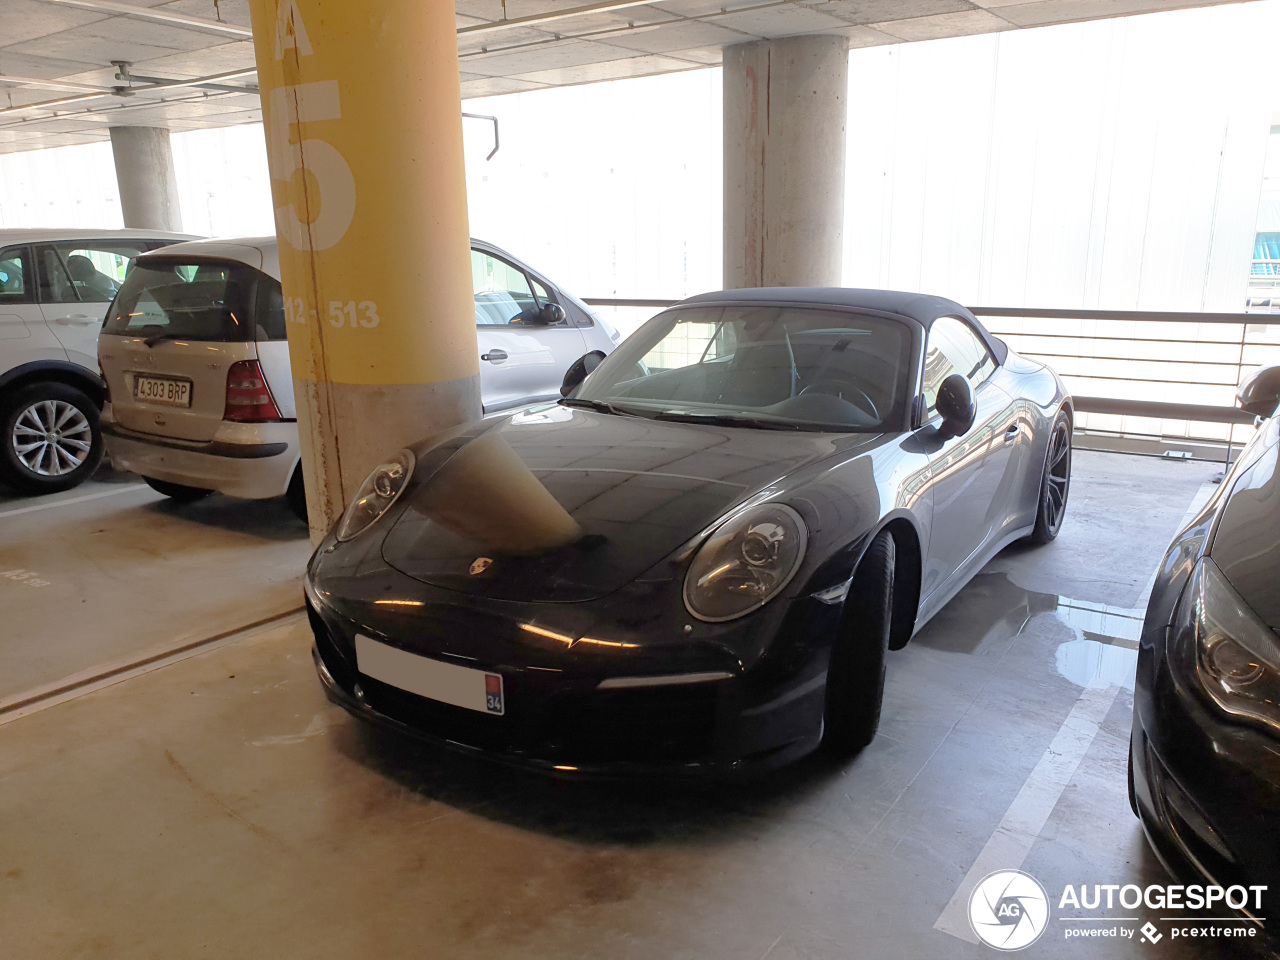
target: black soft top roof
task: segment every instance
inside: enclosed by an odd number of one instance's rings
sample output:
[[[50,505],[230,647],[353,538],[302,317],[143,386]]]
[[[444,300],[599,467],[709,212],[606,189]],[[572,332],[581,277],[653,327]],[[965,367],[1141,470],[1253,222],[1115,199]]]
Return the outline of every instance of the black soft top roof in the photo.
[[[679,305],[724,302],[765,302],[860,308],[897,315],[920,324],[927,330],[937,318],[945,316],[960,317],[969,323],[985,342],[999,363],[1004,364],[1008,350],[1006,345],[988,332],[982,324],[967,308],[946,298],[908,292],[836,287],[766,287],[726,290],[698,295],[682,301]]]

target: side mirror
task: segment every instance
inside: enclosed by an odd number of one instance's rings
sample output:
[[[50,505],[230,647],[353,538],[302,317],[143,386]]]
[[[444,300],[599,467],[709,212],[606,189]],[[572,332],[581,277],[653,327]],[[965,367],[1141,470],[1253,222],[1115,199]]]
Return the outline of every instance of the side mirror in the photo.
[[[567,315],[565,310],[561,305],[549,302],[544,302],[541,307],[538,314],[538,322],[544,324],[550,325],[564,322]]]
[[[972,389],[966,378],[960,374],[952,374],[943,381],[939,389],[936,400],[936,409],[943,419],[939,432],[943,440],[964,435],[972,426],[976,416],[976,408]]]
[[[560,392],[562,397],[567,397],[597,368],[606,355],[601,350],[595,350],[582,356],[570,366],[563,380]]]
[[[1243,380],[1238,387],[1236,396],[1241,408],[1246,412],[1262,418],[1269,418],[1275,415],[1280,404],[1280,364],[1260,367]]]

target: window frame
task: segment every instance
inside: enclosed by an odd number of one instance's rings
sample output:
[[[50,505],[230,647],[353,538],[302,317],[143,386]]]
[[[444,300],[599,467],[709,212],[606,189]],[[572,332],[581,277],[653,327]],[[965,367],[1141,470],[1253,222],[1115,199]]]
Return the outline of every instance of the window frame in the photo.
[[[925,391],[926,366],[931,342],[937,324],[941,321],[948,320],[957,323],[974,339],[990,362],[992,368],[975,386],[971,379],[971,373],[963,373],[976,397],[979,390],[991,381],[1001,364],[985,340],[967,319],[953,314],[946,314],[933,319],[925,331],[920,359],[920,382],[915,401],[918,411],[918,427],[930,424],[941,419],[936,409],[930,410]],[[948,361],[957,373],[961,372],[948,357]]]
[[[76,250],[95,250],[120,256],[121,252],[110,248],[124,246],[137,249],[137,253],[128,259],[133,263],[140,256],[169,244],[165,242],[149,239],[50,239],[31,245],[35,254],[33,258],[39,272],[37,280],[37,302],[49,305],[110,302],[102,300],[85,300],[76,286],[66,262],[68,254]],[[46,283],[45,250],[54,254],[66,280],[77,299],[73,300],[58,300],[47,298],[44,293],[50,287]]]
[[[563,306],[560,302],[555,286],[542,276],[496,252],[477,246],[472,246],[470,251],[503,264],[523,277],[528,286],[536,308],[540,310],[544,303],[552,303]],[[575,326],[570,320],[569,311],[565,307],[565,321],[551,324],[516,324],[516,326],[528,328],[534,326],[540,329],[556,329],[571,328]],[[504,329],[513,325],[509,322],[505,324],[476,324],[477,330]],[[546,295],[545,298],[539,296],[537,287],[541,287]],[[477,293],[473,288],[473,300]]]
[[[40,304],[51,305],[61,305],[85,302],[80,299],[64,260],[52,242],[33,244],[34,258],[38,274],[37,299]],[[51,254],[61,271],[64,279],[76,299],[72,300],[53,299],[51,295],[52,282],[45,258]]]
[[[0,259],[16,259],[21,256],[23,289],[20,295],[0,293],[0,306],[35,304],[39,302],[38,295],[39,283],[36,273],[35,255],[32,245],[23,243],[11,245],[0,250]],[[14,251],[19,251],[12,257],[4,256]]]

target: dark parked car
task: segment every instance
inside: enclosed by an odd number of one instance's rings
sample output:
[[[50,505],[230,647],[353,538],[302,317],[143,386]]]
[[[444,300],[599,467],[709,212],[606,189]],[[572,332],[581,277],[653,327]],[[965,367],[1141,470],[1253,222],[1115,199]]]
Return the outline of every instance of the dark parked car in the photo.
[[[1017,538],[1051,541],[1063,519],[1069,482],[1072,410],[1063,386],[1051,369],[1013,354],[960,305],[941,298],[883,291],[785,288],[729,291],[692,298],[650,320],[582,381],[585,364],[569,372],[566,399],[428,439],[377,468],[308,564],[306,587],[318,671],[330,695],[353,712],[442,742],[547,769],[632,771],[654,767],[709,771],[779,765],[819,746],[852,753],[871,740],[879,720],[887,650],[899,648],[1002,547]]]
[[[1242,384],[1238,395],[1244,409],[1265,419],[1215,496],[1172,544],[1163,561],[1146,614],[1139,651],[1129,768],[1130,800],[1154,851],[1171,872],[1197,883],[1221,886],[1269,885],[1259,906],[1257,891],[1249,892],[1242,907],[1238,891],[1227,908],[1274,925],[1280,906],[1280,644],[1280,421],[1280,366],[1262,368]]]

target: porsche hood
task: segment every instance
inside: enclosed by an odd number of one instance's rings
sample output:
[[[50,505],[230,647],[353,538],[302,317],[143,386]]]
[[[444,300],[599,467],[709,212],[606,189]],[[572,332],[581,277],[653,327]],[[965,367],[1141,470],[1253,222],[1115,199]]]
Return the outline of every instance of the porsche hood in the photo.
[[[599,598],[640,577],[738,502],[783,479],[804,466],[877,439],[673,423],[553,406],[519,413],[459,447],[445,463],[407,492],[408,503],[383,543],[383,559],[398,571],[435,586],[495,600],[577,602]]]

